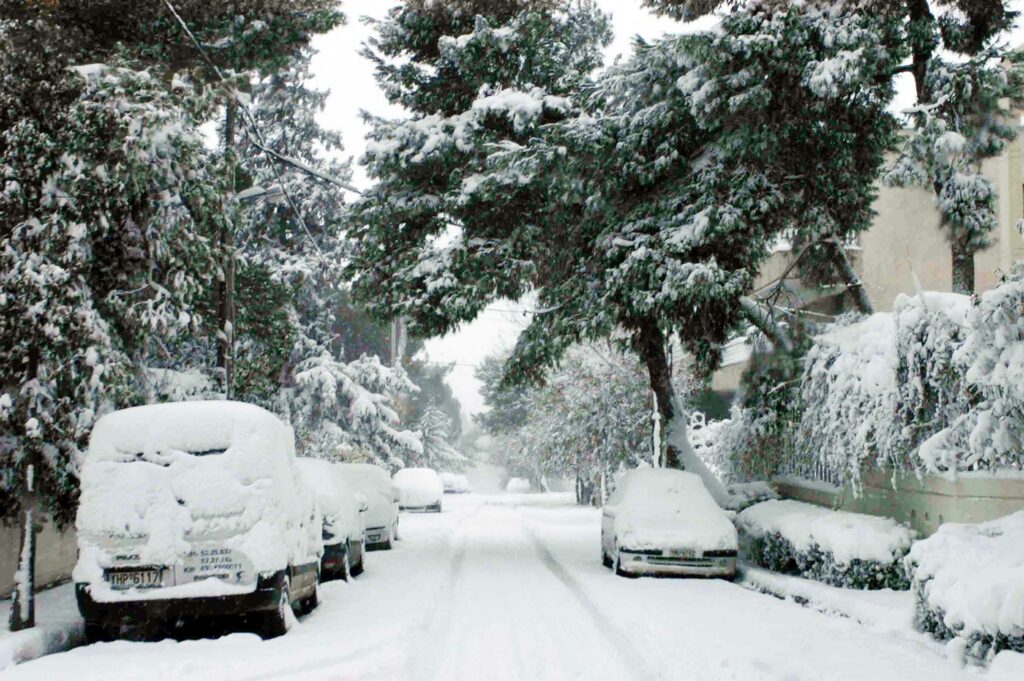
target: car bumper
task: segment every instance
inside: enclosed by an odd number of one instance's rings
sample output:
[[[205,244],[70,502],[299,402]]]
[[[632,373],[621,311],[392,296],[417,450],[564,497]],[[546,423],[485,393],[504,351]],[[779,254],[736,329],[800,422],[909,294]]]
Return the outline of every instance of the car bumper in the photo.
[[[284,571],[269,577],[259,579],[256,589],[249,593],[210,597],[178,598],[148,598],[144,600],[121,600],[110,602],[97,601],[91,597],[88,583],[75,583],[75,589],[78,608],[83,620],[110,623],[132,622],[169,621],[182,618],[232,616],[272,610],[277,607],[279,594],[284,582]]]
[[[324,545],[324,552],[321,561],[321,574],[328,574],[342,569],[346,552],[346,542],[339,542],[338,544]]]
[[[639,554],[621,553],[619,563],[619,570],[630,575],[644,576],[656,576],[660,575],[673,576],[714,577],[733,578],[736,573],[736,557],[719,557],[700,559],[687,559]]]
[[[377,528],[368,528],[365,532],[365,540],[367,548],[376,548],[386,545],[391,540],[390,531],[387,527],[381,527]]]

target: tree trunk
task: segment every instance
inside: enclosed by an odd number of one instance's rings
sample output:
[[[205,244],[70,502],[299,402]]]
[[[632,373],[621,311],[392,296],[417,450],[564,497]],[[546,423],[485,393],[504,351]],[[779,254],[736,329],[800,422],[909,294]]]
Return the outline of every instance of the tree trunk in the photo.
[[[18,569],[15,574],[15,586],[9,618],[9,628],[12,632],[34,627],[35,603],[35,529],[34,506],[35,496],[33,486],[34,469],[31,463],[27,468],[26,494],[22,519],[20,548]]]
[[[650,386],[656,397],[659,415],[664,435],[664,452],[663,467],[689,471],[700,476],[709,492],[720,505],[725,505],[730,497],[725,487],[697,456],[688,439],[689,416],[675,392],[665,348],[666,340],[658,326],[651,320],[644,320],[634,329],[633,346],[648,370]]]
[[[653,393],[661,426],[665,427],[670,424],[674,415],[674,390],[671,373],[665,350],[665,339],[661,331],[653,321],[645,320],[638,327],[634,334],[633,341],[634,348],[648,372],[650,386]],[[672,443],[666,442],[664,447],[663,468],[682,468],[679,453]]]
[[[793,344],[789,336],[779,325],[765,306],[748,296],[741,296],[740,301],[741,306],[750,322],[770,339],[772,343],[786,351],[792,350]]]
[[[870,315],[874,313],[874,308],[867,293],[862,280],[855,270],[846,253],[846,249],[838,237],[833,237],[824,242],[833,263],[847,287],[847,291],[852,297],[858,311],[865,315]]]
[[[973,295],[975,291],[975,273],[974,252],[967,243],[967,238],[954,234],[951,240],[952,268],[952,292],[967,295]]]

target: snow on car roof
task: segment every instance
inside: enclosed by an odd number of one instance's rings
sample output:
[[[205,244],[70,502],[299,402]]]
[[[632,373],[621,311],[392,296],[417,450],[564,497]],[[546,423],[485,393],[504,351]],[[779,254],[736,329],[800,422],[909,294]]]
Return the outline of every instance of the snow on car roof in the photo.
[[[289,427],[270,412],[255,405],[228,401],[191,401],[149,405],[125,409],[107,414],[97,421],[91,435],[88,455],[90,459],[118,461],[138,455],[176,450],[200,454],[220,452],[245,442],[245,454],[285,455],[293,446]]]

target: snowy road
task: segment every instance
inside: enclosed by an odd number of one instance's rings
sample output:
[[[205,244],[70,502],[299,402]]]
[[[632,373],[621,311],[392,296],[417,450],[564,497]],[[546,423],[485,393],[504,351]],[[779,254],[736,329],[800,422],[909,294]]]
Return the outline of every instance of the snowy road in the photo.
[[[446,512],[440,515],[402,515],[403,540],[394,551],[369,553],[366,573],[353,584],[325,584],[324,603],[282,639],[263,642],[253,635],[237,634],[214,640],[151,643],[119,642],[93,645],[18,666],[0,674],[0,681],[20,679],[246,681],[309,679],[340,681],[525,681],[740,680],[914,680],[985,679],[984,674],[961,669],[944,657],[941,646],[907,630],[871,630],[850,620],[820,613],[721,581],[621,579],[602,568],[598,559],[599,513],[592,509],[574,507],[566,496],[470,496],[446,499]]]

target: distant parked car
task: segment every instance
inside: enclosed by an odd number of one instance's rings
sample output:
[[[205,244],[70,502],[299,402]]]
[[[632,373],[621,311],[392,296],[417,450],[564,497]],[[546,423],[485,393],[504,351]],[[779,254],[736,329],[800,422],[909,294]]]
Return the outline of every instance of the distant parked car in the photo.
[[[174,623],[184,618],[233,615],[258,616],[265,637],[285,633],[292,608],[310,610],[317,605],[322,524],[314,499],[296,465],[293,430],[271,413],[253,405],[224,401],[200,401],[135,407],[106,415],[95,424],[81,470],[81,493],[77,521],[78,560],[73,573],[78,605],[90,640],[116,637],[123,623]]]
[[[299,458],[298,462],[308,486],[314,490],[323,520],[323,554],[321,560],[321,581],[336,579],[348,580],[350,576],[357,576],[364,571],[365,515],[368,505],[363,495],[352,490],[345,480],[339,464],[317,459]]]
[[[399,511],[399,493],[388,472],[379,466],[366,463],[345,463],[336,465],[343,478],[350,488],[363,495],[368,506],[365,515],[365,544],[367,549],[391,549],[393,541],[398,539]]]
[[[399,507],[403,510],[416,510],[438,512],[442,511],[443,484],[439,476],[435,471],[425,468],[404,468],[395,473],[393,480],[399,491]]]
[[[601,535],[603,563],[620,575],[684,575],[733,578],[736,570],[737,532],[725,512],[718,506],[698,475],[671,469],[641,469],[630,472],[623,478],[603,509]]]
[[[443,490],[445,494],[459,494],[468,493],[472,491],[468,480],[466,476],[461,474],[447,473],[441,473],[440,475],[443,485]]]
[[[525,494],[532,491],[532,486],[528,480],[521,478],[513,478],[506,484],[506,493]]]

